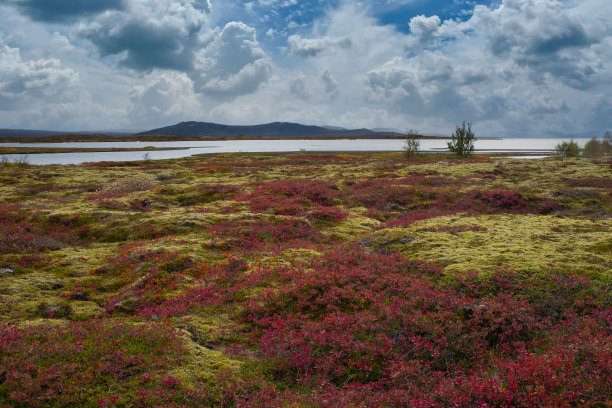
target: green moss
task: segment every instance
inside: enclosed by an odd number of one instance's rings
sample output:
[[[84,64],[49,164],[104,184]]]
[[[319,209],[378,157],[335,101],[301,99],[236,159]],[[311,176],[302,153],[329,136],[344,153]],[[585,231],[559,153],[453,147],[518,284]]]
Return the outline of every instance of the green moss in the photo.
[[[218,347],[226,340],[223,327],[233,323],[227,315],[203,316],[191,315],[183,319],[180,326],[184,332],[184,341],[189,353],[185,357],[182,365],[171,371],[170,375],[178,377],[187,388],[194,388],[199,383],[214,387],[218,379],[219,372],[231,372],[238,373],[244,362],[233,358],[223,353]]]
[[[344,220],[336,224],[333,224],[330,229],[326,232],[331,238],[343,241],[352,241],[357,237],[374,229],[377,228],[380,223],[379,221],[369,218],[359,214],[359,211],[354,211],[351,215]]]
[[[448,272],[475,269],[482,271],[492,271],[498,268],[507,267],[516,270],[536,271],[541,268],[550,266],[577,271],[608,279],[612,277],[612,260],[592,257],[593,249],[608,248],[612,230],[612,219],[605,219],[595,222],[588,220],[535,215],[491,215],[477,217],[457,216],[439,217],[418,222],[406,228],[395,228],[378,231],[367,236],[363,241],[372,249],[383,252],[397,252],[413,257],[438,263]],[[466,224],[485,227],[488,231],[465,231],[451,234],[443,231],[433,232],[426,229],[438,227],[449,227]]]
[[[99,315],[102,310],[96,303],[89,301],[73,301],[69,304],[72,310],[72,320],[77,320],[82,321],[90,319],[95,317]]]

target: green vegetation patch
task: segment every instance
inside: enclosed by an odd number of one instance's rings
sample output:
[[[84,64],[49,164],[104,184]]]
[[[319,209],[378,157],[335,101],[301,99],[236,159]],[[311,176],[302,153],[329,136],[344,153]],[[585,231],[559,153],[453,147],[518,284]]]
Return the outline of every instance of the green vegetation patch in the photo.
[[[446,272],[476,270],[488,272],[501,268],[508,268],[518,271],[535,271],[547,267],[578,271],[609,280],[612,267],[609,242],[612,235],[612,218],[598,220],[563,218],[555,216],[524,214],[473,216],[462,215],[439,217],[421,221],[407,227],[386,229],[372,233],[361,241],[375,251],[402,254],[415,258],[428,260],[443,266]]]

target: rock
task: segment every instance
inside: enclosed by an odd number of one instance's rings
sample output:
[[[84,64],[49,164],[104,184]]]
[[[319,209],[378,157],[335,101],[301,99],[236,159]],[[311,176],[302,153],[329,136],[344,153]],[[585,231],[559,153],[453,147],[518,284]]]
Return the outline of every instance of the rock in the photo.
[[[471,319],[475,311],[481,312],[485,312],[489,309],[486,305],[482,304],[475,306],[467,304],[466,304],[462,306],[462,310],[466,319]]]
[[[571,190],[563,190],[552,192],[550,196],[557,197],[565,197],[582,198],[586,197],[588,198],[595,197],[599,197],[599,193],[595,191],[576,189]]]
[[[142,289],[146,284],[149,279],[148,275],[137,280],[130,285],[130,288],[138,289]]]
[[[87,293],[79,291],[72,293],[70,297],[71,299],[79,301],[85,301],[89,300]]]
[[[406,211],[406,208],[397,204],[393,203],[387,205],[383,208],[387,211]]]
[[[37,310],[39,315],[44,318],[62,318],[69,317],[72,313],[72,309],[70,305],[57,303],[53,304],[48,304],[45,302],[41,302],[38,306]]]
[[[17,274],[17,272],[15,268],[11,266],[7,266],[9,267],[0,268],[0,278],[5,277],[12,276]]]

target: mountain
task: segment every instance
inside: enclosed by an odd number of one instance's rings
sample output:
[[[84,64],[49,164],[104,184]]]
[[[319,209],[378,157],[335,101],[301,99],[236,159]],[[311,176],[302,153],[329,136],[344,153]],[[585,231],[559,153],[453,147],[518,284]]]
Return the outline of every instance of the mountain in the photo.
[[[334,126],[322,126],[323,128],[331,130],[347,130],[346,128]]]
[[[138,133],[138,135],[167,135],[187,137],[203,136],[210,137],[249,137],[272,138],[293,138],[316,137],[367,137],[402,136],[393,132],[377,132],[367,129],[332,129],[325,127],[302,125],[302,124],[283,122],[277,122],[266,124],[246,126],[234,126],[203,122],[197,122],[191,121]]]
[[[397,133],[401,134],[402,133],[401,130],[393,128],[375,128],[371,130],[375,131],[373,132],[393,133]]]
[[[61,132],[41,130],[34,130],[12,129],[0,129],[0,137],[44,137],[58,135],[66,132]]]
[[[95,131],[60,131],[38,130],[12,129],[0,129],[0,138],[38,138],[71,134],[77,135],[100,134],[111,136],[127,136],[136,132],[127,130]]]

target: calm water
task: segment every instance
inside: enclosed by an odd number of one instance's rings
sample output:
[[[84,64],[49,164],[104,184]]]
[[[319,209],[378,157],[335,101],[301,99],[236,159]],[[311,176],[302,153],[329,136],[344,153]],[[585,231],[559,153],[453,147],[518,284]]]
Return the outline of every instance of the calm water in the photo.
[[[37,165],[50,164],[78,164],[86,162],[109,161],[125,161],[142,160],[145,153],[153,160],[178,158],[201,154],[247,152],[296,152],[303,151],[312,152],[335,151],[401,151],[404,145],[404,139],[366,139],[356,140],[342,139],[340,140],[239,140],[204,142],[183,141],[169,142],[119,142],[97,143],[54,143],[50,144],[40,143],[0,143],[1,147],[86,148],[142,148],[146,147],[167,148],[179,148],[183,150],[152,151],[71,153],[31,154],[27,156],[28,163]],[[494,139],[476,140],[475,145],[476,151],[482,153],[509,153],[522,154],[529,153],[539,157],[549,155],[556,145],[566,139],[543,138],[539,139]],[[446,140],[421,140],[420,150],[428,152],[447,152]],[[19,160],[23,155],[4,155],[11,161]],[[590,139],[576,139],[577,143],[582,146]]]

